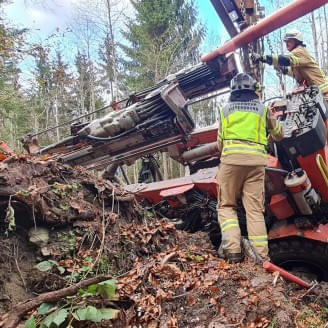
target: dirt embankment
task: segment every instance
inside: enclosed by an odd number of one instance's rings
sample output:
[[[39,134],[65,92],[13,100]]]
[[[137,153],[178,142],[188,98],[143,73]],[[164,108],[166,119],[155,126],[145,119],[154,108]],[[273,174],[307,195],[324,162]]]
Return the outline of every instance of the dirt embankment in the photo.
[[[326,327],[328,307],[326,287],[321,285],[307,292],[249,263],[230,265],[218,258],[206,234],[202,233],[189,234],[176,230],[171,223],[155,218],[152,213],[142,211],[131,196],[119,187],[109,183],[80,168],[73,168],[54,162],[34,161],[21,157],[8,159],[0,164],[0,325],[9,328],[6,314],[21,301],[41,297],[47,292],[60,291],[96,276],[116,279],[104,295],[104,289],[86,288],[68,297],[54,298],[25,313],[16,313],[21,323],[32,317],[36,324],[27,327],[160,327],[213,327]],[[95,309],[101,310],[105,320],[99,321],[90,314]],[[116,319],[109,320],[109,309],[114,311]],[[49,305],[48,312],[44,309]]]

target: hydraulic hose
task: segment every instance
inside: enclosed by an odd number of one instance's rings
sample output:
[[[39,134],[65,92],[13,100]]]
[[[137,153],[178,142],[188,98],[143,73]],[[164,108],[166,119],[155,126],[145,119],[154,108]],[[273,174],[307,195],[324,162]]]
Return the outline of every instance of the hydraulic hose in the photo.
[[[156,115],[155,116],[147,121],[146,121],[142,123],[137,126],[138,129],[143,128],[150,125],[151,123],[161,120],[169,118],[168,113],[164,113],[164,114],[161,113]]]
[[[97,141],[111,141],[116,140],[130,133],[135,131],[136,129],[137,128],[133,128],[120,134],[116,136],[110,137],[98,137],[90,135],[87,135],[86,138],[90,140]]]
[[[267,167],[266,166],[265,171],[270,171],[276,173],[278,173],[282,175],[288,175],[289,172],[286,170],[274,168]]]
[[[316,163],[319,170],[321,174],[323,179],[325,181],[327,188],[328,186],[328,168],[323,158],[319,153],[316,157]]]
[[[167,114],[157,114],[157,115],[147,121],[144,122],[136,126],[136,127],[126,131],[116,136],[110,137],[98,137],[90,135],[87,135],[86,138],[90,140],[96,141],[100,141],[105,142],[116,140],[139,129],[149,125],[150,124],[158,120],[166,119]]]

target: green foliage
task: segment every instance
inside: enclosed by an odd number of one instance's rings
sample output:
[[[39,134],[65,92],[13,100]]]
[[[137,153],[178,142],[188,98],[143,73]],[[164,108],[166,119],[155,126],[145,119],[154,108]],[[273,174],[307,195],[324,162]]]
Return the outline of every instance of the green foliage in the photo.
[[[43,303],[39,306],[38,311],[38,315],[45,315],[49,313],[54,307],[54,305],[49,303]]]
[[[98,295],[102,297],[103,299],[114,300],[116,299],[116,294],[117,282],[115,279],[111,279],[99,283],[88,286],[87,290],[80,290],[79,293],[82,297],[98,296]]]
[[[128,85],[133,89],[140,89],[152,85],[160,80],[170,73],[174,72],[185,66],[198,60],[199,54],[198,49],[201,41],[204,35],[204,28],[196,24],[197,14],[193,3],[186,0],[160,0],[156,1],[148,0],[138,0],[133,2],[136,12],[136,17],[128,21],[127,26],[127,30],[123,34],[130,45],[120,44],[126,56],[130,59],[123,62],[128,71],[129,75],[127,81]]]
[[[67,309],[61,309],[57,311],[52,313],[45,318],[41,323],[40,328],[49,328],[60,327],[61,324],[65,322],[67,318],[69,313]]]
[[[102,298],[111,300],[115,299],[116,290],[117,286],[117,281],[113,279],[109,280],[108,280],[98,283],[98,289],[99,295],[103,296],[102,297]]]
[[[328,309],[327,307],[323,307],[321,310],[321,320],[324,321],[328,322]]]
[[[77,76],[75,85],[72,91],[75,100],[73,101],[76,103],[75,107],[80,109],[80,115],[93,110],[93,101],[95,101],[95,107],[98,108],[103,107],[104,103],[101,97],[101,91],[98,84],[101,84],[101,81],[96,81],[95,76],[96,74],[94,64],[90,58],[86,54],[79,51],[75,58],[75,68],[77,72]],[[91,85],[94,86],[94,90],[90,88]]]
[[[44,272],[50,271],[54,266],[57,266],[57,262],[53,260],[45,260],[47,261],[43,261],[39,263],[35,266],[39,271]]]
[[[65,203],[61,203],[60,206],[61,209],[65,211],[69,210],[70,207],[69,204]]]
[[[77,310],[74,314],[74,318],[80,321],[84,321],[86,320],[91,321],[97,323],[101,322],[103,320],[107,320],[114,319],[117,315],[118,311],[113,309],[105,309],[107,308],[98,309],[92,306],[88,306],[85,308],[81,308]]]
[[[100,257],[98,269],[100,274],[108,274],[108,272],[110,272],[112,268],[112,264],[113,265],[111,261],[107,259],[101,258]]]
[[[76,236],[73,231],[70,230],[66,232],[58,232],[58,238],[59,240],[64,242],[65,244],[65,246],[61,248],[62,254],[69,253],[73,256],[76,249]]]
[[[18,66],[20,62],[24,57],[26,53],[25,47],[27,42],[25,40],[27,29],[18,30],[6,24],[5,20],[1,19],[0,28],[0,114],[0,139],[5,141],[11,148],[16,149],[20,147],[19,137],[31,130],[31,122],[30,118],[33,111],[30,100],[21,89],[19,82],[19,75],[21,71]]]
[[[51,186],[51,188],[52,192],[56,194],[58,196],[62,198],[64,198],[66,197],[68,193],[81,189],[81,185],[77,184],[78,183],[67,184],[63,184],[56,182]]]
[[[29,192],[25,190],[20,190],[15,194],[20,195],[26,197],[29,195]]]
[[[307,306],[305,306],[298,314],[295,319],[295,323],[297,327],[305,327],[310,328],[325,327],[327,322],[327,309],[323,307],[320,314],[316,311]]]
[[[94,297],[99,296],[107,300],[116,300],[117,298],[116,293],[117,281],[113,279],[105,281],[91,285],[85,290],[80,290],[78,295],[72,297],[68,297],[69,302],[57,309],[55,304],[44,303],[39,306],[37,314],[37,321],[33,315],[25,322],[24,328],[53,328],[62,327],[68,320],[87,321],[98,323],[104,320],[110,320],[116,318],[119,311],[111,308],[97,308],[93,306],[87,305],[87,299],[90,297]],[[39,325],[35,322],[40,322],[40,325]]]
[[[32,316],[25,322],[24,327],[25,328],[36,328],[36,322],[34,316]]]
[[[19,149],[20,145],[19,141],[19,137],[29,132],[31,128],[31,122],[30,118],[32,115],[33,110],[32,109],[30,100],[20,91],[15,89],[12,85],[8,84],[2,84],[0,79],[0,139],[5,141],[11,148],[15,149]]]
[[[193,261],[199,262],[203,262],[205,260],[203,256],[199,255],[194,255],[190,254],[189,250],[185,255],[187,259],[189,259]]]

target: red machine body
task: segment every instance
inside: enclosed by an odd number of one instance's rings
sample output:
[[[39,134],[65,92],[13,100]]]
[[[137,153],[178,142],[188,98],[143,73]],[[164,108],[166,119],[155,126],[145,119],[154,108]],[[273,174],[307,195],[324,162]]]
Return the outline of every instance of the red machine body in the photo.
[[[326,105],[318,89],[312,88],[304,88],[294,93],[283,103],[273,104],[271,110],[275,111],[285,130],[285,137],[282,141],[277,143],[271,142],[271,149],[267,167],[265,183],[266,189],[266,211],[265,215],[269,233],[269,244],[273,245],[272,258],[276,263],[291,269],[291,265],[306,265],[313,272],[318,272],[319,279],[328,280],[328,260],[326,249],[328,249],[328,180],[327,157],[328,151],[326,122],[327,114]],[[138,200],[149,206],[162,215],[171,218],[177,226],[189,231],[204,229],[215,235],[212,239],[219,238],[219,226],[215,224],[216,214],[217,182],[216,176],[218,168],[212,165],[213,167],[204,168],[191,175],[166,181],[134,185],[127,187],[130,191],[134,192]],[[169,149],[171,156],[183,163],[186,158],[184,154],[193,155],[194,162],[188,162],[191,167],[212,162],[215,157],[219,162],[219,152],[211,147],[207,149],[205,144],[214,144],[216,139],[216,127],[212,127],[196,131],[191,134],[188,142],[176,144]],[[314,261],[306,248],[308,242],[316,243],[310,247],[318,246],[322,253]],[[276,243],[287,242],[285,254],[280,247],[278,254],[275,253]],[[239,217],[241,225],[245,224],[245,214],[240,204]],[[288,244],[293,243],[298,245],[298,252]],[[289,249],[293,251],[291,255]]]
[[[1,161],[7,158],[12,152],[12,151],[7,145],[7,144],[0,140],[0,161]]]

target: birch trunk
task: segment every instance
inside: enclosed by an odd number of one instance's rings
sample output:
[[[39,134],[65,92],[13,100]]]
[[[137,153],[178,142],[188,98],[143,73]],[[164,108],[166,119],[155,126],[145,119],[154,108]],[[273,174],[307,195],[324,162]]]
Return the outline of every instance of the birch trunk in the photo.
[[[310,20],[311,24],[312,34],[314,46],[314,52],[315,58],[317,62],[318,63],[319,63],[318,46],[317,30],[316,28],[314,12],[311,12],[311,16]]]
[[[112,98],[112,100],[116,100],[117,96],[117,90],[116,92],[117,82],[116,59],[115,43],[114,36],[113,25],[112,23],[111,0],[106,0],[107,7],[108,25],[108,31],[112,45],[111,49],[112,61],[112,71],[113,75],[111,80],[110,82],[110,86]]]
[[[167,153],[165,152],[162,153],[163,170],[163,176],[164,180],[168,179],[168,162]]]

